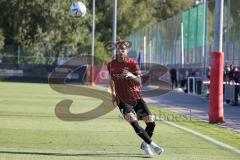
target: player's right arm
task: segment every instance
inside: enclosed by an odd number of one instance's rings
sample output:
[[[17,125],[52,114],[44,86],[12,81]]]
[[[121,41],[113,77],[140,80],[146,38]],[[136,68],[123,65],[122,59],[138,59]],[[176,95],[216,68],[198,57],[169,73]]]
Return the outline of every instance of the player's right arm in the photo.
[[[107,67],[109,72],[109,78],[110,82],[109,80],[110,84],[109,82],[110,86],[110,90],[112,97],[112,102],[114,106],[117,106],[116,97],[115,87],[114,82],[111,77],[111,63],[108,63]]]
[[[112,97],[112,102],[114,106],[117,106],[116,99],[116,94],[115,89],[114,82],[111,78],[110,76],[110,86]]]

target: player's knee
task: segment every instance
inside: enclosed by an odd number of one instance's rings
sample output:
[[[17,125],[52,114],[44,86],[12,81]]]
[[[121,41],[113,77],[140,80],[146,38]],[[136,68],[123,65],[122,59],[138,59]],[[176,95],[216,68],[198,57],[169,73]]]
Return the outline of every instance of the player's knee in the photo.
[[[155,119],[154,115],[148,115],[143,117],[143,121],[146,123],[154,122],[154,117]]]
[[[149,122],[147,123],[146,124],[148,129],[152,131],[153,131],[156,125],[155,122]]]
[[[137,134],[141,134],[143,132],[143,128],[141,127],[137,121],[134,121],[130,123],[134,129]]]
[[[135,114],[131,112],[129,113],[128,113],[124,116],[125,120],[129,122],[130,123],[135,122],[133,121],[137,121],[137,117],[136,114]]]

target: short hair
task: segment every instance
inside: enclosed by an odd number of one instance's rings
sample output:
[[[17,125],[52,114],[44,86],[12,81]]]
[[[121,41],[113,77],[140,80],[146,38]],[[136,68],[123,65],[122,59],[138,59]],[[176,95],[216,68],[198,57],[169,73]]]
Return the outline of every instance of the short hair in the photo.
[[[124,48],[129,48],[127,49],[131,48],[132,44],[130,41],[119,40],[121,41],[117,41],[115,46],[117,47],[115,48],[123,48],[124,45]]]

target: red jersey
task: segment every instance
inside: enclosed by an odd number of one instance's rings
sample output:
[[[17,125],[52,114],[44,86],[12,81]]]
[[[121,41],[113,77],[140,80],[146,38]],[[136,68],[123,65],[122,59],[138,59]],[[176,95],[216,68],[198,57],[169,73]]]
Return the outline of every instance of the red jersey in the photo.
[[[120,101],[129,104],[134,105],[138,99],[141,99],[142,97],[141,87],[140,84],[129,78],[124,77],[123,75],[123,71],[126,70],[137,76],[139,76],[141,73],[136,61],[130,58],[126,58],[128,59],[124,62],[118,62],[117,60],[113,60],[110,62],[109,62],[107,66],[112,80],[113,80],[115,88],[116,98],[117,103],[118,105]]]

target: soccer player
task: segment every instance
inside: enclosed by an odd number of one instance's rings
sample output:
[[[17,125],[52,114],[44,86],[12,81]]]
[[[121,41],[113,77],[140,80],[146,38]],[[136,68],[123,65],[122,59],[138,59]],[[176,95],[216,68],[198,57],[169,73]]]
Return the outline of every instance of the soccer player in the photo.
[[[129,122],[135,131],[138,136],[142,138],[143,141],[140,148],[145,151],[147,156],[152,157],[153,153],[150,148],[151,147],[157,154],[161,154],[164,150],[164,149],[160,147],[152,141],[151,137],[152,137],[155,126],[154,117],[151,113],[143,99],[141,88],[141,79],[140,74],[141,74],[140,70],[137,65],[137,62],[131,58],[127,56],[130,46],[131,48],[131,43],[127,41],[120,40],[115,44],[116,52],[116,58],[109,62],[107,66],[110,74],[110,84],[112,92],[112,101],[114,105],[118,106],[120,110],[123,115],[125,120]],[[138,120],[143,120],[146,124],[145,130],[139,125]]]

